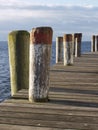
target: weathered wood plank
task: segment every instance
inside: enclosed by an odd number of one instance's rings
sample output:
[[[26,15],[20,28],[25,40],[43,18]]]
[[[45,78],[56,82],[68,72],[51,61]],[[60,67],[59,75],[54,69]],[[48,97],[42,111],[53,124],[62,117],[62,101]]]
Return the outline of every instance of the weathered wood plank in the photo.
[[[7,117],[9,118],[6,117],[6,118],[1,117],[3,118],[0,118],[0,124],[4,124],[5,122],[5,124],[18,125],[30,126],[43,127],[50,127],[51,126],[53,128],[60,128],[65,129],[63,128],[68,129],[82,129],[80,130],[84,129],[89,130],[93,130],[91,129],[97,130],[98,126],[98,124],[97,124],[93,123],[95,124],[89,123],[89,124],[85,122],[84,123],[76,122],[64,122],[66,121],[63,122],[59,120],[60,121],[52,121],[40,120],[36,120],[28,119],[28,120],[17,118],[19,119],[15,118],[14,119],[12,118]]]
[[[0,129],[5,130],[14,130],[18,129],[23,130],[32,130],[30,129],[39,130],[67,130],[65,129],[74,130],[97,130],[98,128],[98,53],[90,53],[82,55],[80,58],[74,58],[74,62],[75,61],[73,66],[63,66],[63,63],[59,63],[51,67],[50,76],[50,86],[49,97],[50,101],[46,103],[30,103],[28,100],[28,90],[24,89],[25,90],[21,90],[17,93],[10,99],[0,104]]]
[[[49,128],[45,127],[38,127],[30,126],[16,125],[0,124],[0,129],[3,130],[69,130],[67,129],[54,128],[50,128],[48,127]],[[75,129],[69,129],[72,130],[77,130]]]
[[[83,110],[84,109],[80,110],[82,109],[79,110],[78,108],[73,110],[73,109],[68,108],[68,107],[65,109],[59,109],[61,108],[57,109],[56,107],[54,108],[40,108],[40,112],[39,109],[39,108],[28,107],[24,107],[14,106],[13,107],[9,106],[2,106],[0,107],[0,111],[1,115],[3,113],[15,113],[13,112],[18,113],[25,113],[34,114],[32,113],[37,114],[52,114],[56,115],[57,113],[58,117],[60,115],[67,116],[65,115],[69,116],[68,115],[78,116],[82,116],[83,118],[83,116],[94,117],[98,117],[98,110],[93,109],[89,109]]]
[[[19,120],[23,119],[30,120],[40,120],[45,121],[43,120],[48,121],[60,121],[58,120],[65,122],[75,122],[79,123],[77,122],[81,123],[79,122],[84,123],[88,123],[88,125],[91,121],[92,124],[96,123],[94,124],[98,124],[98,117],[94,116],[96,117],[92,116],[89,116],[85,115],[87,116],[73,115],[66,115],[66,116],[62,114],[52,114],[54,113],[50,114],[46,113],[47,114],[43,113],[36,113],[22,112],[14,112],[16,113],[12,112],[0,112],[0,117],[3,118],[7,118],[7,116],[10,120],[14,120],[18,118]],[[1,118],[0,120],[1,122]]]

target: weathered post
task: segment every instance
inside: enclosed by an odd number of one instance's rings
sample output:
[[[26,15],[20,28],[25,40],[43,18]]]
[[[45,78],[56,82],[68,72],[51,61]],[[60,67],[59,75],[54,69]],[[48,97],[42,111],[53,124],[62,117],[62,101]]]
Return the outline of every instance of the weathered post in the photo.
[[[74,57],[80,57],[81,55],[81,43],[82,37],[82,33],[76,33],[75,36],[75,53],[78,53],[74,55],[76,56]],[[77,50],[76,51],[76,49],[77,49]]]
[[[64,54],[64,66],[71,65],[73,64],[73,49],[72,38],[72,34],[65,34],[63,38]]]
[[[76,45],[75,40],[75,34],[72,34],[72,38],[73,50],[73,55],[75,55],[75,43]]]
[[[95,36],[95,52],[97,52],[98,50],[98,36]]]
[[[96,44],[97,48],[97,52],[98,50],[98,35],[96,36],[97,46]]]
[[[52,38],[52,34],[53,32],[51,27],[39,27],[32,29],[32,30],[30,34],[30,58],[29,63],[30,61],[29,79],[29,101],[32,102],[44,102],[48,101],[49,84],[49,72],[50,64],[51,50]]]
[[[91,45],[91,52],[95,52],[95,35],[92,36]]]
[[[79,46],[78,42],[78,38],[75,38],[75,57],[78,57],[78,44]]]
[[[57,63],[61,61],[63,61],[63,37],[57,37],[56,40],[56,63]]]
[[[24,89],[27,89],[29,86],[29,46],[30,36],[29,32],[21,30],[17,31],[11,31],[13,32],[9,33],[8,38],[9,56],[10,69],[11,85],[11,93],[12,97],[18,90]]]

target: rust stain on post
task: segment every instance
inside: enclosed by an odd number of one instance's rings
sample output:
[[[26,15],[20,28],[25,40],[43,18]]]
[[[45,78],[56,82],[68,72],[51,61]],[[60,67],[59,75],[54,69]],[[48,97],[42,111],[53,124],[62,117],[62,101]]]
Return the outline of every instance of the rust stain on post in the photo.
[[[31,33],[30,34],[30,62],[29,79],[29,101],[32,102],[41,102],[48,101],[49,84],[49,76],[50,62],[51,52],[52,36],[52,32],[53,34],[52,28],[48,27],[40,27],[32,29]]]
[[[52,35],[51,31],[52,33],[52,28],[50,27],[39,27],[37,28],[33,28],[32,31],[30,39],[30,41],[33,41],[30,43],[35,44],[44,44],[42,43],[47,44],[53,44],[51,43],[52,39]]]

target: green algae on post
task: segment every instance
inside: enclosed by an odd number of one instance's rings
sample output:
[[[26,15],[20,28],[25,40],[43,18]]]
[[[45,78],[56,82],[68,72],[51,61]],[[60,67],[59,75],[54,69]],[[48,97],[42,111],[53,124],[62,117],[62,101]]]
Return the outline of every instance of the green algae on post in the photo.
[[[30,36],[29,32],[28,32],[24,30],[21,30],[17,31],[12,31],[10,34],[9,32],[8,39],[9,56],[10,72],[11,88],[11,93],[12,97],[18,90],[24,89],[28,89],[29,85],[29,48]]]

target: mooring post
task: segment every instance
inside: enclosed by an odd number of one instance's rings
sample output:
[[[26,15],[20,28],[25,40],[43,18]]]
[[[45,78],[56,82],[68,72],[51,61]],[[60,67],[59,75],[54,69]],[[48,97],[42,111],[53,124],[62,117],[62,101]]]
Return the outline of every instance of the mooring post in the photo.
[[[75,34],[72,34],[72,38],[73,50],[73,55],[75,55],[75,43],[76,45],[75,40]]]
[[[97,48],[97,52],[98,50],[98,36],[96,36],[96,40],[97,44],[96,46]]]
[[[51,27],[39,27],[32,29],[32,30],[30,34],[30,61],[29,59],[30,64],[28,65],[30,65],[29,76],[29,101],[32,102],[44,102],[48,101],[49,84],[49,74],[50,62],[51,52],[52,36],[53,32]]]
[[[78,38],[75,38],[75,57],[78,57],[78,44],[79,46],[78,42]]]
[[[56,40],[56,63],[58,63],[62,61],[63,61],[63,37],[57,37]]]
[[[93,35],[91,41],[91,52],[95,52],[95,35]]]
[[[95,52],[97,52],[98,50],[98,36],[95,36]]]
[[[73,64],[73,49],[72,38],[72,34],[66,34],[63,36],[63,40],[64,52],[64,66],[71,65]]]
[[[25,89],[29,88],[29,48],[30,36],[29,32],[22,30],[18,30],[20,31],[11,31],[13,32],[9,33],[8,38],[9,56],[10,72],[11,88],[11,95],[13,96],[18,90]]]
[[[81,55],[81,43],[82,37],[82,33],[76,33],[75,36],[75,54],[76,52],[75,57],[80,57]],[[76,49],[77,49],[77,50],[76,51]]]

